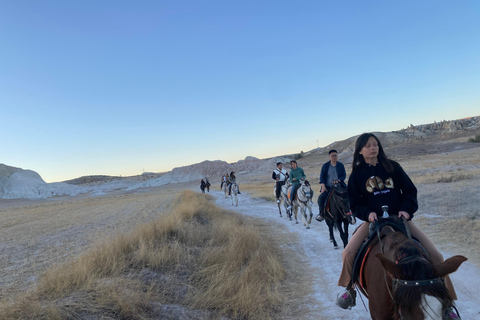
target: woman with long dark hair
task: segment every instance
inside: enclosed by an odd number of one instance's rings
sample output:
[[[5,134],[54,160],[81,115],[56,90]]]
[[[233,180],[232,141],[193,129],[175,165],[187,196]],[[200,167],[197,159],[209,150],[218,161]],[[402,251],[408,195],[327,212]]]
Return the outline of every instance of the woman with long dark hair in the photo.
[[[406,220],[412,235],[417,238],[427,252],[433,264],[444,262],[442,255],[422,231],[411,221],[418,208],[416,187],[400,165],[387,157],[379,140],[373,133],[364,133],[357,138],[354,153],[351,174],[348,181],[348,192],[351,210],[354,216],[366,222],[359,226],[346,247],[342,253],[343,265],[338,285],[348,288],[337,300],[337,305],[346,309],[355,306],[356,293],[351,282],[352,270],[356,255],[364,239],[368,237],[370,224],[383,214],[382,206],[388,205],[388,212],[391,216],[395,215]],[[455,291],[448,275],[445,279],[446,286],[452,298],[457,299]]]

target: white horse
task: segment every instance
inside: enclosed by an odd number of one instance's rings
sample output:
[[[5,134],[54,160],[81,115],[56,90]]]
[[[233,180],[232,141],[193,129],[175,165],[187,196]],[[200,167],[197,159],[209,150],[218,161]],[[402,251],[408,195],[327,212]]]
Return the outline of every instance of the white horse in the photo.
[[[288,197],[288,189],[291,185],[291,184],[288,179],[285,184],[281,187],[280,198],[278,202],[277,203],[280,217],[282,217],[281,207],[281,203],[282,201],[286,212],[286,213],[290,220],[292,220],[291,203]],[[274,190],[274,196],[276,196],[276,189],[277,185],[275,183]]]
[[[231,187],[231,191],[232,205],[238,206],[238,196],[239,186],[235,183],[233,183]]]
[[[222,188],[223,192],[224,190],[225,198],[228,198],[228,184],[227,182],[223,182]]]
[[[297,191],[296,197],[294,200],[290,199],[293,207],[293,210],[296,223],[298,224],[297,215],[299,208],[300,212],[304,226],[308,229],[310,229],[310,226],[313,215],[312,206],[312,202],[311,200],[313,195],[313,191],[310,186],[309,182],[306,180],[300,181],[300,185]],[[309,213],[309,217],[308,219],[306,211],[308,207]],[[288,191],[289,195],[291,191],[291,186]]]

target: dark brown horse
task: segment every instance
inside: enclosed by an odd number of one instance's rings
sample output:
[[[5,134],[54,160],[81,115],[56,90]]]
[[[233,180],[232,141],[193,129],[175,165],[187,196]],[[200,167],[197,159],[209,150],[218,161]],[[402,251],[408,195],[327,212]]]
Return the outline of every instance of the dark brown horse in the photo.
[[[467,258],[458,255],[450,258],[438,265],[433,265],[422,247],[415,241],[408,238],[403,232],[397,231],[387,225],[379,234],[381,240],[375,240],[363,266],[363,271],[357,284],[360,290],[368,297],[371,317],[375,319],[400,319],[404,320],[411,319],[415,320],[426,319],[442,319],[442,310],[454,305],[442,278],[455,271]]]
[[[335,184],[332,188],[327,200],[327,204],[325,210],[325,221],[329,229],[330,241],[332,242],[335,249],[339,248],[333,233],[334,226],[339,232],[345,249],[348,243],[348,230],[349,224],[355,224],[356,221],[351,212],[348,199],[347,188],[343,187],[339,184]]]

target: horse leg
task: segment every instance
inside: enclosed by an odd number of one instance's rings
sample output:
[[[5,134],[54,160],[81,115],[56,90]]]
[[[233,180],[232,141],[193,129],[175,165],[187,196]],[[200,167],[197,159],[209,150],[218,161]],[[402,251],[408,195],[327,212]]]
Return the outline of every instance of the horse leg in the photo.
[[[297,215],[298,213],[298,207],[292,203],[293,207],[295,222],[297,225],[298,223]]]
[[[292,217],[292,205],[290,201],[289,200],[285,202],[286,210],[288,216],[290,221],[293,220]]]
[[[337,249],[339,248],[335,238],[334,235],[334,230],[333,232],[334,226],[334,221],[332,220],[327,220],[327,222],[329,229],[330,239],[333,244],[334,248]]]
[[[302,217],[302,221],[304,225],[308,230],[310,227],[307,223],[306,206],[303,204],[301,204],[300,211]]]
[[[277,203],[280,217],[282,217],[281,207],[281,203]]]
[[[310,225],[313,217],[313,213],[311,205],[308,206],[309,212],[309,218],[308,222]]]
[[[236,192],[235,195],[235,206],[238,206],[238,196]]]
[[[341,231],[341,235],[344,246],[344,249],[347,246],[348,242],[348,226],[349,224],[348,220],[344,220],[343,223],[343,230]]]

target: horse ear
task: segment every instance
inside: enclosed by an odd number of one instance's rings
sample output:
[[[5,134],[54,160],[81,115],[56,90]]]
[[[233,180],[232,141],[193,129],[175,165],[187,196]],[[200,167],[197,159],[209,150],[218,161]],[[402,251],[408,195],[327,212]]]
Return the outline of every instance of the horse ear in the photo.
[[[443,277],[447,275],[456,271],[462,263],[469,259],[465,257],[460,255],[456,255],[446,260],[442,263],[434,265],[434,268],[436,272],[437,277]]]
[[[379,253],[380,254],[376,254],[376,256],[381,262],[386,271],[391,274],[394,278],[401,278],[402,272],[402,268],[393,261],[388,258],[383,254]]]

